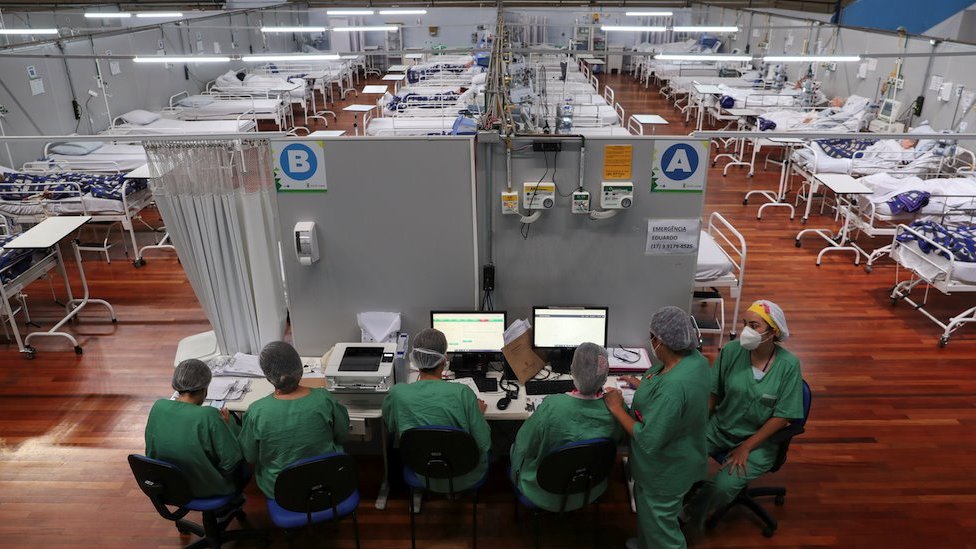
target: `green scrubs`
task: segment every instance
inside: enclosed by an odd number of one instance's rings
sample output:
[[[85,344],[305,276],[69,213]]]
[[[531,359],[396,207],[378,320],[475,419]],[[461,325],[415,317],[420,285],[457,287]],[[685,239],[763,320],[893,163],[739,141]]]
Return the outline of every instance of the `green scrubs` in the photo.
[[[651,368],[634,394],[632,412],[638,420],[635,424],[632,445],[631,469],[634,480],[639,527],[639,546],[643,549],[686,548],[686,542],[678,521],[683,498],[693,484],[708,475],[705,451],[705,430],[708,417],[709,367],[707,359],[697,351],[693,351],[666,373],[660,374],[663,364]]]
[[[224,421],[217,409],[174,400],[159,400],[152,406],[145,430],[146,456],[168,462],[179,467],[188,480],[194,496],[199,498],[233,494],[236,489],[232,474],[243,460],[236,436]]]
[[[251,404],[245,416],[240,438],[241,447],[246,460],[255,465],[257,484],[266,496],[273,499],[275,482],[279,473],[287,466],[299,460],[342,451],[342,444],[349,435],[349,419],[347,409],[337,402],[327,390],[313,387],[308,395],[294,400],[277,399],[271,394]]]
[[[543,459],[549,452],[568,443],[597,438],[609,438],[616,444],[624,438],[624,431],[606,407],[602,399],[586,399],[568,394],[557,394],[546,397],[536,410],[522,426],[511,449],[512,478],[519,490],[538,506],[549,511],[558,512],[560,508],[561,496],[544,490],[537,483],[537,470]],[[565,511],[577,509],[583,506],[583,494],[567,497]],[[590,501],[597,499],[605,490],[608,484],[604,482],[591,488]]]
[[[732,341],[722,349],[712,369],[712,392],[716,398],[717,404],[707,426],[707,453],[711,455],[729,451],[754,434],[771,418],[801,419],[803,415],[802,379],[798,357],[778,345],[774,357],[761,380],[755,379],[749,353],[736,341]],[[689,511],[701,527],[710,513],[730,503],[748,482],[767,472],[773,465],[778,449],[775,444],[767,441],[749,453],[743,477],[736,472],[730,475],[727,469],[721,470],[703,485],[692,501]]]
[[[473,436],[482,459],[474,471],[453,480],[453,487],[456,492],[468,489],[483,477],[488,467],[488,454],[491,444],[490,428],[478,406],[478,398],[471,389],[463,384],[437,380],[419,380],[412,383],[394,385],[383,402],[382,414],[389,431],[399,435],[411,428],[429,426],[449,426],[463,429]],[[447,493],[451,489],[447,479],[431,479],[430,486],[432,491]]]

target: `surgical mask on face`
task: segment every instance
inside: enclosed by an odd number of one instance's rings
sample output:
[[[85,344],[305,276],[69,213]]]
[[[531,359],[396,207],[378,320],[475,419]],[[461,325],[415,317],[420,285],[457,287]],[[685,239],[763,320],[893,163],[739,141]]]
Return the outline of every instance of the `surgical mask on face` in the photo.
[[[660,344],[656,346],[651,342],[650,355],[651,364],[663,362],[659,357],[656,350]]]
[[[751,351],[756,349],[764,340],[763,335],[751,327],[746,326],[742,331],[739,337],[740,345],[745,349]]]

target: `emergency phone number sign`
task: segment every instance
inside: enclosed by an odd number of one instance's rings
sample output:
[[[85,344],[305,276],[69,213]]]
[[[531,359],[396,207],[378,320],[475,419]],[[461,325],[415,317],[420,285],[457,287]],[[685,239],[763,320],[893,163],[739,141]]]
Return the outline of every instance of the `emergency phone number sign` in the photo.
[[[659,140],[655,142],[650,188],[651,192],[703,192],[707,177],[710,141],[706,140]]]
[[[322,141],[307,141],[282,140],[272,141],[273,171],[277,192],[327,192],[327,185],[323,150],[326,143]]]
[[[696,254],[698,249],[700,234],[700,220],[696,218],[684,219],[660,219],[648,220],[645,255]]]

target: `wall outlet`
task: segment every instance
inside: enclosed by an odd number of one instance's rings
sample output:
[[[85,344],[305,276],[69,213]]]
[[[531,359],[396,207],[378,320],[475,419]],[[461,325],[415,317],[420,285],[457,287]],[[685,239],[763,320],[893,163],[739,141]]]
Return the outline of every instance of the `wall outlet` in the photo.
[[[632,182],[602,182],[601,208],[606,209],[626,209],[631,207],[633,203],[633,197],[634,187]]]
[[[590,211],[590,204],[591,196],[589,192],[584,190],[578,190],[573,193],[572,198],[571,212],[574,214],[588,214]]]
[[[504,191],[501,193],[502,213],[504,215],[519,215],[519,196],[517,192],[512,191],[508,192]]]
[[[555,184],[551,182],[527,182],[523,184],[523,206],[527,209],[531,210],[544,209],[551,209],[555,204]]]

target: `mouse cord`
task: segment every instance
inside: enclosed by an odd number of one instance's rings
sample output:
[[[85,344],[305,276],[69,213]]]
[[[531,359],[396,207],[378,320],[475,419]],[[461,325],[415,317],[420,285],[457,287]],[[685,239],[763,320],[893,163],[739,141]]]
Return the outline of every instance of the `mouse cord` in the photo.
[[[517,398],[520,391],[520,387],[518,383],[514,381],[510,380],[501,380],[499,383],[500,388],[505,391],[507,398],[514,400]]]

